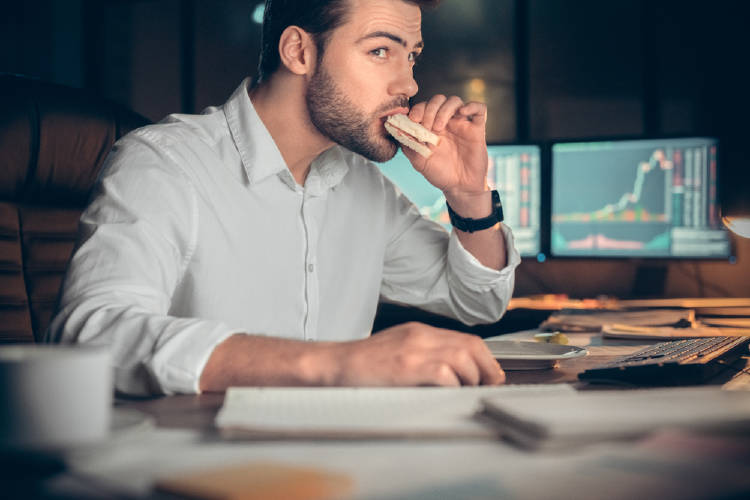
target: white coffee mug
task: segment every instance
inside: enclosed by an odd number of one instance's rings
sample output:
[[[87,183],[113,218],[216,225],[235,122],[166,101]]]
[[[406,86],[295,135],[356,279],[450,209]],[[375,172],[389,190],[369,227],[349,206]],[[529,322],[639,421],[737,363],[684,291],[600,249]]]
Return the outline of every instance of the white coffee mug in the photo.
[[[105,438],[109,433],[113,390],[110,357],[107,348],[93,346],[28,344],[0,346],[0,448],[24,450],[61,450],[95,443]]]

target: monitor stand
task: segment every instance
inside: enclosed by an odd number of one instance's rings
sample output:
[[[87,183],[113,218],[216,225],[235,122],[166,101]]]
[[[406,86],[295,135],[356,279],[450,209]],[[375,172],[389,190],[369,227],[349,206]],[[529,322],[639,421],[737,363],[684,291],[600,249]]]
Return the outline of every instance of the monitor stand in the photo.
[[[667,263],[638,263],[636,269],[633,287],[631,295],[638,298],[650,298],[663,297],[665,288],[668,269]]]

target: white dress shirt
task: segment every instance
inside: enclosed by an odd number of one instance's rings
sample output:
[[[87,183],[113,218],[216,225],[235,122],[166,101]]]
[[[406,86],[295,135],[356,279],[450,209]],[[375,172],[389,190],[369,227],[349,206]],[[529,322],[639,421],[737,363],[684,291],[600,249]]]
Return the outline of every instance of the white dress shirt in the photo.
[[[250,103],[246,79],[222,108],[210,107],[201,115],[172,115],[161,123],[136,130],[117,142],[107,159],[92,200],[81,219],[79,242],[65,278],[59,307],[47,333],[47,341],[109,344],[114,361],[116,389],[131,394],[199,392],[199,377],[214,347],[233,334],[244,333],[313,341],[350,341],[369,336],[380,296],[472,323],[497,321],[503,313],[512,294],[515,267],[521,261],[506,227],[508,266],[498,272],[482,265],[439,225],[427,219],[381,173],[376,165],[337,145],[320,155],[312,164],[304,186],[296,184],[272,138]]]

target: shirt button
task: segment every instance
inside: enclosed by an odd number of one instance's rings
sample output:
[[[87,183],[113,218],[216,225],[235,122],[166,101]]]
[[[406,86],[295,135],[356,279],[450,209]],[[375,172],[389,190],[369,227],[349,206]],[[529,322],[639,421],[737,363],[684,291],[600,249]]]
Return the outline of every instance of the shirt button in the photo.
[[[307,266],[308,272],[313,272],[314,268],[314,265],[312,264],[308,264],[308,268]]]

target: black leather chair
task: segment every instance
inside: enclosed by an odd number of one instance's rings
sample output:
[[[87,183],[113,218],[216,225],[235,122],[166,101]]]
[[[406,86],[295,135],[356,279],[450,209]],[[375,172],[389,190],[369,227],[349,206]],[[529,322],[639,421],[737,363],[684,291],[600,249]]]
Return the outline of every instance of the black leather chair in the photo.
[[[80,214],[85,206],[106,154],[117,139],[131,130],[150,122],[146,118],[118,104],[98,98],[83,90],[53,84],[22,76],[0,74],[0,342],[32,342],[41,338],[50,320],[62,278],[73,248]]]

